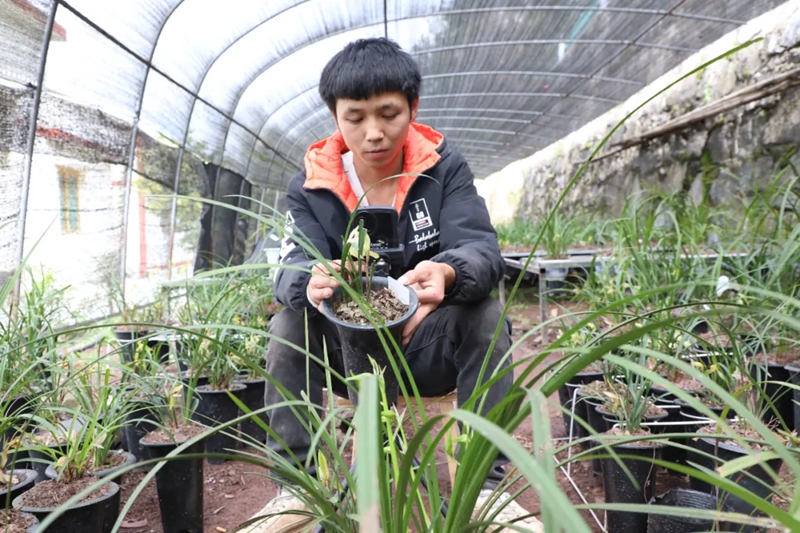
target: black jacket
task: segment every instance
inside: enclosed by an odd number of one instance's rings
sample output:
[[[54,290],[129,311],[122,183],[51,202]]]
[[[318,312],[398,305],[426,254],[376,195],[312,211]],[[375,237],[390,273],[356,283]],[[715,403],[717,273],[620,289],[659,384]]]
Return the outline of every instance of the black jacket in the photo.
[[[426,126],[412,123],[404,150],[404,171],[424,174],[430,177],[400,177],[395,207],[399,210],[399,241],[405,245],[404,271],[411,270],[421,261],[428,260],[447,263],[457,272],[455,285],[445,298],[443,305],[467,303],[484,299],[499,282],[504,273],[504,264],[484,200],[479,196],[473,183],[474,177],[462,155],[449,147],[441,134]],[[281,251],[281,264],[308,267],[313,257],[292,239],[291,232],[297,230],[316,247],[324,258],[341,259],[342,238],[357,200],[341,167],[340,155],[347,150],[339,132],[311,147],[305,159],[306,170],[292,178],[287,189],[287,233]],[[298,312],[312,307],[305,294],[310,274],[299,270],[280,268],[277,273],[274,288],[277,301]]]

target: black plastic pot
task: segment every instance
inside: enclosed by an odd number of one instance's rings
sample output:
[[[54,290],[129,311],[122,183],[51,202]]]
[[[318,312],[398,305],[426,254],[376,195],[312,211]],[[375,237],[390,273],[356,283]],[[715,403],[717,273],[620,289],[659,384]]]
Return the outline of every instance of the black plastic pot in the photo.
[[[20,519],[27,518],[26,522],[30,522],[26,530],[26,533],[37,533],[39,522],[37,518],[33,515],[28,513],[24,513],[20,512],[18,515]],[[25,526],[21,523],[16,522],[12,522],[7,526],[11,527],[15,526],[20,529]],[[5,531],[4,527],[0,527],[0,530]],[[11,508],[10,504],[8,508]]]
[[[620,459],[630,471],[633,481],[613,457],[603,458],[603,479],[605,494],[605,502],[610,503],[628,503],[645,504],[652,498],[655,491],[656,477],[656,467],[653,462],[659,455],[663,444],[649,443],[645,445],[634,443],[613,445],[614,452],[620,456],[637,456]],[[641,533],[647,531],[648,515],[640,512],[606,511],[606,524],[608,533]]]
[[[341,298],[341,288],[336,287],[333,297],[323,301],[322,312],[324,316],[336,326],[341,342],[345,373],[345,377],[374,372],[370,356],[379,366],[384,368],[384,379],[387,398],[390,404],[396,403],[399,393],[399,385],[398,378],[392,370],[389,358],[384,349],[377,331],[373,326],[369,325],[364,326],[351,324],[340,320],[335,314],[334,310]],[[399,345],[401,339],[402,329],[407,321],[415,312],[418,306],[418,299],[415,291],[408,289],[409,305],[407,312],[399,319],[386,324],[386,329]],[[388,286],[388,278],[375,276],[372,280],[372,289],[377,290]],[[359,404],[357,395],[352,389],[348,389],[349,400],[355,405]]]
[[[692,442],[692,446],[701,453],[689,453],[689,460],[705,468],[714,469],[720,465],[749,454],[746,450],[730,442],[709,438],[700,438]],[[768,499],[772,493],[771,488],[774,484],[774,480],[761,464],[756,464],[745,471],[733,475],[728,478],[762,499]],[[716,495],[717,499],[731,511],[749,515],[754,513],[755,508],[743,500],[691,476],[690,485],[692,489]],[[776,474],[782,465],[782,459],[775,458],[765,462]],[[744,527],[743,531],[756,531],[750,527]]]
[[[596,409],[603,404],[599,401],[588,397],[578,401],[579,406],[582,402],[585,406],[587,416],[586,420],[590,427],[598,434],[605,432],[609,429],[608,425],[601,414]],[[603,472],[602,467],[602,461],[599,459],[592,459],[592,470],[595,475],[602,476]],[[590,449],[594,448],[596,445],[594,442],[587,447]],[[591,435],[587,431],[587,436]]]
[[[259,379],[257,380],[239,381],[247,387],[239,397],[250,412],[265,408],[265,379]],[[264,413],[259,415],[251,415],[251,418],[243,421],[240,425],[240,429],[242,433],[254,442],[262,444],[266,443],[267,432],[259,426],[255,419],[258,418],[267,425],[268,419]],[[241,409],[238,416],[246,414]]]
[[[749,372],[752,377],[769,400],[772,405],[766,405],[763,421],[768,424],[776,421],[784,423],[790,432],[795,429],[793,394],[793,388],[784,384],[792,382],[791,372],[784,365],[767,362],[766,365],[754,357],[750,362]]]
[[[695,432],[698,426],[696,422],[687,419],[683,414],[681,405],[675,401],[662,400],[657,400],[656,405],[663,408],[668,411],[668,415],[663,421],[670,424],[665,426],[663,432],[670,433],[684,433]],[[676,446],[668,445],[662,451],[662,460],[678,465],[686,465],[687,455],[687,449]],[[688,446],[688,438],[671,437],[668,442],[679,445]],[[669,469],[668,470],[677,475],[684,475],[683,473]]]
[[[17,476],[20,480],[18,483],[7,490],[0,490],[0,509],[4,509],[11,506],[10,505],[15,498],[33,487],[38,477],[38,473],[34,470],[26,469],[7,470],[5,473]]]
[[[119,501],[120,486],[113,482],[108,482],[112,490],[103,497],[85,502],[69,508],[55,520],[56,521],[47,528],[46,533],[97,533],[102,531],[104,515],[105,510],[111,500]],[[13,507],[27,513],[34,515],[41,522],[57,508],[38,508],[25,506],[22,501],[24,494],[15,499],[12,503]]]
[[[643,417],[644,423],[653,425],[648,427],[651,433],[660,433],[664,432],[665,426],[659,426],[657,423],[664,420],[669,416],[669,411],[654,415],[647,415]],[[607,410],[603,404],[595,408],[597,411],[603,418],[607,426],[604,431],[610,430],[615,425],[619,422],[619,417]]]
[[[583,385],[596,381],[603,380],[603,372],[588,372],[577,374],[558,390],[559,400],[561,404],[565,409],[562,413],[567,434],[569,434],[571,420],[572,404],[573,395],[577,389]],[[586,421],[586,411],[585,404],[578,402],[575,406],[575,414]],[[576,422],[573,428],[574,433],[580,425]]]
[[[680,516],[672,516],[652,513],[648,515],[647,533],[684,533],[714,531],[718,524],[712,519],[705,519]],[[676,507],[693,509],[718,510],[719,505],[716,497],[710,494],[689,489],[675,488],[662,495],[656,497],[650,500],[648,504],[669,507]],[[727,530],[723,525],[719,524],[723,530]]]
[[[32,448],[28,450],[28,455],[31,460],[30,463],[30,468],[36,471],[38,475],[37,483],[38,483],[47,479],[46,471],[48,466],[53,460],[51,456],[37,449]],[[55,451],[59,456],[64,454],[66,451],[66,444],[52,444],[45,447]],[[37,447],[42,447],[42,445],[36,444]]]
[[[228,396],[229,391],[241,401],[241,396],[246,389],[245,385],[234,382],[229,390],[213,390],[206,386],[198,387],[195,392],[199,400],[196,410],[192,415],[192,419],[207,426],[212,427],[231,421],[239,416],[239,406]],[[235,437],[218,431],[215,435],[210,435],[206,441],[206,452],[211,453],[229,453],[237,447],[237,441]],[[212,457],[208,459],[211,464],[221,464],[226,460]],[[223,431],[234,434],[236,428],[231,427]]]
[[[180,378],[183,385],[185,387],[189,386],[193,378],[190,370],[182,370],[180,376]],[[196,382],[195,386],[199,387],[207,385],[209,381],[209,377],[206,375],[202,375],[195,378]]]
[[[138,330],[134,329],[126,330],[120,330],[114,329],[114,333],[121,346],[121,352],[122,362],[127,363],[132,363],[134,359],[133,355],[134,353],[135,343],[142,337],[143,337],[149,334],[146,330]]]
[[[11,399],[4,405],[0,402],[0,415],[3,418],[12,418],[24,414],[33,412],[32,402],[36,399],[36,395],[20,395]],[[4,445],[5,441],[14,437],[16,433],[21,432],[21,427],[27,420],[20,420],[19,423],[15,423],[0,435],[0,448]]]
[[[800,389],[792,389],[793,406],[793,420],[795,429],[800,428]],[[796,386],[800,388],[800,363],[793,363],[785,367],[789,374],[791,382]]]
[[[155,474],[163,532],[168,533],[203,533],[203,458],[198,458],[170,460]],[[142,441],[139,442],[145,450],[148,459],[163,458],[176,449],[180,443],[156,444],[149,444]],[[201,440],[186,449],[183,454],[202,454],[205,447],[205,441]]]
[[[105,507],[102,531],[102,533],[111,533],[115,523],[119,514],[120,502],[120,494],[118,491],[116,495],[109,499]],[[115,473],[122,469],[135,463],[136,459],[131,453],[122,451],[112,451],[113,454],[122,454],[125,458],[124,462],[114,467],[92,473],[96,478],[101,478]],[[52,464],[47,466],[46,475],[49,479],[58,479],[58,473]],[[124,475],[114,479],[114,483],[123,484]]]
[[[123,430],[124,439],[127,444],[127,451],[131,453],[135,458],[137,462],[142,461],[145,457],[145,453],[139,441],[148,433],[159,428],[155,423],[157,419],[156,415],[147,409],[137,409],[128,415],[126,419],[127,423]]]

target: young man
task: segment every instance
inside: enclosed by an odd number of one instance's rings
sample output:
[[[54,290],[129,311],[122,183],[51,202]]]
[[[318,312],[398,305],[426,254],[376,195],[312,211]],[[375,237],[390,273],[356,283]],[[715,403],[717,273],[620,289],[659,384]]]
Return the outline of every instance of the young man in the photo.
[[[388,39],[367,39],[350,43],[329,62],[322,73],[319,90],[337,125],[336,133],[310,147],[305,158],[305,171],[294,177],[287,187],[287,219],[331,261],[341,257],[342,238],[352,211],[366,190],[362,205],[395,207],[399,215],[399,234],[405,246],[403,283],[415,289],[421,304],[402,332],[402,350],[422,396],[439,396],[457,389],[459,404],[471,397],[503,309],[489,294],[504,274],[504,264],[484,201],[477,193],[465,158],[448,146],[442,134],[416,122],[421,76],[413,59]],[[323,359],[323,342],[331,365],[344,375],[339,339],[333,326],[317,311],[321,301],[332,296],[336,283],[323,266],[315,265],[310,273],[295,269],[279,269],[275,283],[276,299],[287,307],[271,320],[270,333],[298,346],[306,346],[306,320],[310,352]],[[315,405],[321,404],[325,377],[320,367],[284,343],[271,341],[266,352],[267,371],[298,399],[305,393]],[[306,460],[312,437],[290,407],[272,410],[269,425],[301,462]],[[308,268],[311,263],[304,249],[287,237],[281,253],[281,264]],[[489,357],[488,376],[497,368],[511,345],[511,324],[506,320],[498,342]],[[275,517],[263,531],[302,531],[309,518],[291,514]],[[302,508],[302,502],[284,490],[261,513],[266,514]],[[508,372],[488,393],[485,412],[498,403],[508,391],[513,377]],[[503,459],[498,459],[484,487],[492,490],[503,477]],[[497,520],[508,521],[528,514],[513,501]],[[271,405],[285,400],[276,387],[267,384],[266,403]],[[540,524],[533,518],[514,523],[538,532]],[[289,454],[280,443],[269,441],[271,448],[289,458]],[[345,385],[334,381],[335,392],[346,395]],[[424,174],[432,179],[410,175],[388,180],[384,179],[399,174]],[[485,490],[478,504],[480,509],[491,490]]]

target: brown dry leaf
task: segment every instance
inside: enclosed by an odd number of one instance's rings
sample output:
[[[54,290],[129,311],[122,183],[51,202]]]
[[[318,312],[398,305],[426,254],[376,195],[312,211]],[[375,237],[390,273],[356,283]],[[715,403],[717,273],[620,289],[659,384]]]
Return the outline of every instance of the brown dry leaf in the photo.
[[[131,521],[123,521],[120,526],[121,528],[128,529],[132,529],[144,527],[148,525],[148,519],[141,519],[143,520]]]

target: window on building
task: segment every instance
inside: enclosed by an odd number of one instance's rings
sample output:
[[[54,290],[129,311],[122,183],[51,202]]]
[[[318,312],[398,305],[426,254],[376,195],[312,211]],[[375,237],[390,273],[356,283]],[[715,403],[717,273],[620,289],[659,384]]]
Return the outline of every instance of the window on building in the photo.
[[[76,233],[80,231],[80,200],[79,196],[82,179],[82,173],[75,169],[66,167],[58,167],[58,176],[61,199],[61,228],[63,233]]]

